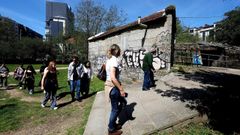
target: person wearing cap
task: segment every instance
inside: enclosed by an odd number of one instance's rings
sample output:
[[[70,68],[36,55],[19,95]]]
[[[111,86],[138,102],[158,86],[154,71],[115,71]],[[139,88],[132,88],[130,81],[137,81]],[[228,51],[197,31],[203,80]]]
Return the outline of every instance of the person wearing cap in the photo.
[[[155,70],[152,64],[153,62],[153,54],[157,53],[156,52],[156,47],[157,46],[153,45],[148,53],[146,53],[143,59],[143,64],[142,69],[144,72],[144,79],[142,89],[144,91],[151,89],[149,88],[155,86],[154,79],[153,71],[155,71]]]

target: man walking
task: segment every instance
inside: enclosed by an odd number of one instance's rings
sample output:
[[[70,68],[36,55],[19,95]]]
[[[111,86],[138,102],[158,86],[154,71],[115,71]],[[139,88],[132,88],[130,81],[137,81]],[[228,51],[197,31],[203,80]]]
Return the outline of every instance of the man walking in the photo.
[[[80,82],[82,71],[83,66],[82,65],[79,61],[78,57],[77,56],[73,56],[73,61],[69,64],[68,71],[68,81],[70,85],[70,89],[72,100],[73,102],[75,99],[80,102],[81,101],[80,94]],[[76,91],[76,97],[74,97],[75,95],[75,89]]]
[[[147,53],[145,55],[143,59],[143,65],[142,69],[144,72],[144,79],[142,89],[143,91],[151,89],[149,88],[155,86],[154,80],[154,76],[153,71],[155,71],[155,70],[152,64],[153,62],[153,54],[156,53],[156,46],[154,46],[156,45],[152,46],[150,51]]]

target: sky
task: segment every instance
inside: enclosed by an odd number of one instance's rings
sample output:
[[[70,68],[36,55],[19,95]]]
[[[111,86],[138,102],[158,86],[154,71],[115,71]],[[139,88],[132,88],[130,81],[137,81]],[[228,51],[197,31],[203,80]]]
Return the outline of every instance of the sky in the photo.
[[[126,24],[137,20],[138,16],[144,17],[161,10],[165,8],[170,5],[174,5],[176,8],[176,15],[180,20],[183,25],[189,27],[198,27],[203,26],[206,24],[210,25],[214,23],[223,19],[224,17],[224,13],[229,11],[235,9],[235,7],[240,6],[240,0],[93,0],[97,3],[101,3],[104,7],[108,8],[112,5],[116,5],[118,8],[123,10],[127,15],[127,19]],[[46,0],[0,0],[0,15],[11,18],[17,22],[22,24],[26,26],[43,35],[45,32]],[[72,7],[73,12],[75,12],[80,0],[47,0],[49,1],[53,1],[66,3]]]

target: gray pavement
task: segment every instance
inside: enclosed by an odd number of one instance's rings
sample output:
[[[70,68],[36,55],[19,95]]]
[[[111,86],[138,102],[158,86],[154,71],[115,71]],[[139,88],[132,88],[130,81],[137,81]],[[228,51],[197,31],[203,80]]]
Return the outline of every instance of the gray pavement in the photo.
[[[121,113],[119,118],[119,122],[123,124],[122,130],[124,135],[137,135],[148,134],[154,131],[159,130],[163,130],[168,129],[185,122],[191,122],[197,118],[202,118],[196,110],[191,109],[186,105],[190,104],[186,101],[182,101],[172,96],[167,95],[170,89],[173,93],[175,88],[185,87],[188,88],[204,88],[204,84],[199,84],[201,83],[188,80],[184,79],[180,74],[175,73],[171,73],[163,77],[157,77],[156,88],[146,91],[141,90],[142,83],[141,82],[128,85],[124,85],[125,91],[128,92],[128,99],[127,97],[128,104],[125,108]],[[108,120],[110,113],[110,103],[106,102],[104,94],[104,91],[97,93],[95,100],[92,107],[84,133],[84,135],[107,135],[107,127]]]

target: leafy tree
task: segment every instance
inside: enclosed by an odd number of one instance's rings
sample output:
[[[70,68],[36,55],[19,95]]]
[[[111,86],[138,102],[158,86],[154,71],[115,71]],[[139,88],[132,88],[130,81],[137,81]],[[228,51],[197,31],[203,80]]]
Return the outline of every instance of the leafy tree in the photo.
[[[176,34],[176,42],[179,43],[195,43],[199,40],[196,34],[195,36],[189,33],[189,28],[187,28],[181,25],[181,23],[179,19],[177,19],[176,22],[176,29],[177,27]]]
[[[235,9],[226,13],[225,14],[226,18],[219,22],[218,23],[216,26],[216,41],[218,41],[224,43],[228,43],[228,44],[240,46],[240,13],[240,7],[236,7]]]
[[[0,53],[1,61],[5,61],[9,57],[14,55],[14,53],[12,51],[15,46],[17,39],[18,41],[17,36],[15,30],[15,26],[13,22],[10,19],[0,16],[0,51],[1,49]]]

